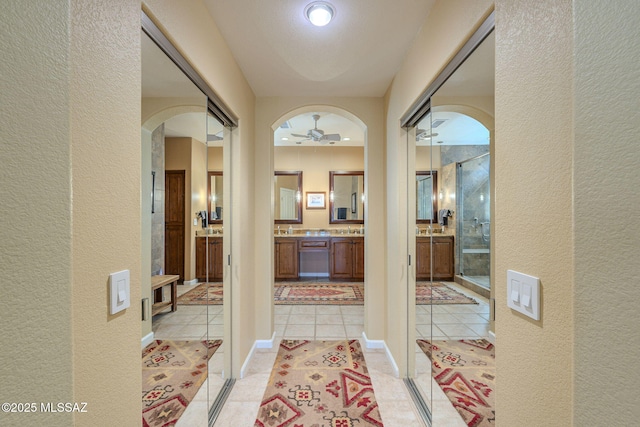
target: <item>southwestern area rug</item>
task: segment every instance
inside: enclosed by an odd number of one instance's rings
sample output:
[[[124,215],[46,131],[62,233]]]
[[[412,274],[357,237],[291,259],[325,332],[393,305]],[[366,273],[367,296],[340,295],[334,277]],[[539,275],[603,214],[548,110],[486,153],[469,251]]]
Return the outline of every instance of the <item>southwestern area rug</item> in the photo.
[[[192,400],[207,377],[207,363],[222,343],[222,340],[186,341],[155,340],[144,349],[142,355],[142,423],[144,427],[161,427],[174,425]]]
[[[275,284],[275,289],[274,300],[276,305],[300,305],[309,304],[320,305],[324,304],[339,305],[364,305],[364,284],[359,282],[351,283],[320,283],[289,282]]]
[[[487,339],[478,340],[438,341],[417,340],[418,345],[432,361],[432,375],[452,404],[469,427],[480,427],[495,426],[494,392],[495,388],[495,347]]]
[[[432,304],[436,305],[445,304],[479,304],[476,300],[463,294],[441,282],[416,282],[416,303],[419,305],[425,305]]]
[[[223,283],[203,283],[198,285],[193,289],[178,297],[177,304],[180,305],[221,305],[223,302]]]
[[[338,283],[280,282],[275,285],[274,301],[276,305],[364,305],[364,284],[360,282],[348,283]],[[440,282],[416,282],[416,303],[420,305],[435,304],[479,304],[476,300],[463,294]],[[193,289],[178,297],[178,305],[222,305],[223,297],[222,283],[202,283]]]
[[[254,427],[335,426],[354,427],[383,426],[371,381],[358,340],[324,341],[282,340],[257,417]]]

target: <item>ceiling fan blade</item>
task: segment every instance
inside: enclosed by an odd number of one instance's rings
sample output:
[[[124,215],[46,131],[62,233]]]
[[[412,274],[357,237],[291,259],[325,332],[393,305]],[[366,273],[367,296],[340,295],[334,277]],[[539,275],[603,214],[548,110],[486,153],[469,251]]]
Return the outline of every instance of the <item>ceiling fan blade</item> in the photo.
[[[304,138],[308,138],[309,136],[310,135],[305,135],[301,134],[291,133],[292,136]]]
[[[223,139],[223,137],[219,136],[216,134],[207,134],[207,142],[218,141],[224,140]]]
[[[328,141],[341,141],[341,137],[340,134],[325,134],[327,135],[323,135],[322,139]]]

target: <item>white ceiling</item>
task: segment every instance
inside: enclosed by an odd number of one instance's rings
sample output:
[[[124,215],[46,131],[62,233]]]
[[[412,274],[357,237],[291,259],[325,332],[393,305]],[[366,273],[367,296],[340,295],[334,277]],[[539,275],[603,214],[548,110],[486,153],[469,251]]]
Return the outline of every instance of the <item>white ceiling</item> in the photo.
[[[335,19],[325,27],[314,27],[304,18],[303,11],[312,0],[204,0],[210,12],[252,88],[257,96],[366,96],[379,97],[384,95],[433,4],[434,0],[329,0],[336,10]],[[203,95],[143,33],[142,49],[143,97],[190,97]],[[494,38],[493,33],[437,92],[438,96],[481,96],[494,95]],[[335,144],[363,146],[365,132],[357,124],[344,117],[325,111],[313,111],[288,119],[289,129],[278,128],[273,136],[275,145],[294,145],[303,139],[290,134],[305,134],[314,127],[313,114],[319,114],[318,128],[327,133],[339,133],[343,140]],[[454,113],[440,112],[433,115],[446,115],[448,122],[437,130],[438,136],[433,142],[443,141],[447,144],[476,144],[488,141],[487,136],[472,119]],[[203,131],[191,131],[203,119],[191,113],[175,117],[164,124],[168,136],[190,136],[199,140],[205,138]],[[219,133],[218,123],[210,119],[210,133]],[[321,145],[320,143],[306,140],[303,145]]]
[[[335,18],[326,27],[314,27],[304,16],[304,8],[312,0],[205,0],[206,5],[257,97],[276,96],[383,96],[401,65],[407,52],[433,5],[434,0],[329,0],[336,10]]]

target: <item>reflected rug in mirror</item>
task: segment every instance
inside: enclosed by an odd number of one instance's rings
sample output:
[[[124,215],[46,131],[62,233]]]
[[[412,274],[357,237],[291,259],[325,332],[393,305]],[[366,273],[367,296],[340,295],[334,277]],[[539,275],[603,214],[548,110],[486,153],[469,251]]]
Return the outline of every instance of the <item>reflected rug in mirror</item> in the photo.
[[[208,368],[208,361],[222,344],[222,340],[187,341],[155,340],[142,351],[142,425],[146,427],[165,426],[174,425],[192,400],[207,377]]]
[[[480,427],[495,426],[495,404],[494,400],[495,384],[495,348],[486,338],[476,340],[416,340],[422,350],[432,361],[432,373],[433,377],[463,419],[468,427]]]
[[[178,297],[177,304],[180,305],[220,305],[223,301],[223,283],[201,283],[191,290]]]
[[[443,304],[479,304],[476,300],[467,296],[460,292],[441,282],[416,282],[416,304],[421,305],[425,305],[432,304],[436,305]]]
[[[282,340],[255,423],[254,427],[335,426],[379,427],[383,426],[373,388],[362,351],[358,340],[318,341],[294,340]]]

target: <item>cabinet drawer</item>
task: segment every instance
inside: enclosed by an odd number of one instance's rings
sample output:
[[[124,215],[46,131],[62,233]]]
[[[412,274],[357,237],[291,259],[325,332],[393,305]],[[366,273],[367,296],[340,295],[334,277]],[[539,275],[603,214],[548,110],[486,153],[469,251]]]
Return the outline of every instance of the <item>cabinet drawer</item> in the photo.
[[[301,239],[299,242],[299,251],[303,252],[308,251],[329,251],[329,239]]]

